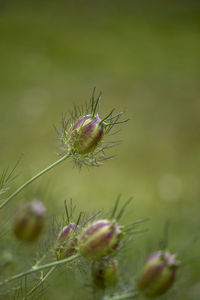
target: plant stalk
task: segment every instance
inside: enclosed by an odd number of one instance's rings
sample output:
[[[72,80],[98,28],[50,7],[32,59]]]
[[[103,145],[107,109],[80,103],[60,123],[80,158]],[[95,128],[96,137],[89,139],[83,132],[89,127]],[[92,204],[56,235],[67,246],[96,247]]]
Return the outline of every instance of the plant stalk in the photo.
[[[39,282],[37,286],[36,284],[27,294],[22,300],[24,300],[29,299],[26,297],[28,297],[35,292],[36,289],[40,287],[43,282],[47,279],[56,268],[56,266],[53,266],[46,274]]]
[[[120,300],[129,299],[133,299],[133,298],[138,296],[138,293],[136,292],[128,292],[120,295],[118,295],[111,297],[106,297],[102,299],[104,300]]]
[[[70,154],[66,154],[61,158],[56,161],[52,164],[38,173],[27,181],[14,192],[0,204],[0,209],[1,209],[13,198],[19,193],[26,187],[31,183],[44,174],[62,162],[69,157],[70,157]]]
[[[56,261],[42,265],[38,266],[35,266],[28,270],[17,274],[0,282],[0,286],[1,286],[17,279],[19,279],[30,274],[35,273],[42,270],[50,268],[56,266],[66,263],[71,262],[76,259],[81,255],[77,254],[70,257],[57,261]]]

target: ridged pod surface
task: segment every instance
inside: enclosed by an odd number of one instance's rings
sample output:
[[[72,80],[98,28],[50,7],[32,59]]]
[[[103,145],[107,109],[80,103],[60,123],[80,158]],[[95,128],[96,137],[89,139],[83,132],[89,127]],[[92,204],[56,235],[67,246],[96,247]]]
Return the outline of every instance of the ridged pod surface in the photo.
[[[59,260],[60,260],[71,256],[77,253],[77,230],[81,228],[72,222],[71,224],[64,227],[62,229],[59,233],[57,239],[57,245],[55,249],[55,253],[58,261]]]
[[[86,228],[81,235],[79,239],[79,250],[81,254],[85,257],[89,259],[96,259],[104,257],[114,252],[119,246],[121,238],[122,232],[120,227],[115,221],[101,220],[100,220],[93,223]]]
[[[69,142],[70,142],[71,151],[77,153],[81,154],[85,154],[90,152],[95,149],[102,138],[103,137],[104,129],[104,124],[98,115],[93,116],[89,115],[85,115],[87,116],[82,117],[75,125],[72,130]]]

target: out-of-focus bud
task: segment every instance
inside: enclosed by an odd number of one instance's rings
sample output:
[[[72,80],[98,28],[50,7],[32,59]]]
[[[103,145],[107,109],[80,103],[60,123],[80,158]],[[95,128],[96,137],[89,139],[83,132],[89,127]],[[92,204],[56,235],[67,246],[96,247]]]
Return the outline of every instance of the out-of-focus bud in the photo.
[[[7,273],[14,272],[16,263],[16,260],[12,253],[7,249],[5,249],[1,255],[1,260],[0,267],[1,265],[0,269],[2,274],[7,274],[5,273],[9,272]]]
[[[56,253],[57,260],[60,260],[71,256],[77,253],[77,235],[80,228],[81,227],[76,225],[78,224],[71,223],[71,224],[66,226],[59,232],[57,240],[57,246],[55,250],[55,255]]]
[[[114,252],[119,246],[121,238],[122,232],[120,227],[116,222],[105,220],[100,220],[95,222],[88,226],[81,235],[79,239],[79,250],[81,254],[85,257],[89,259],[96,259],[104,257]]]
[[[156,297],[165,293],[172,285],[175,280],[177,269],[179,265],[174,254],[170,254],[169,252],[165,251],[158,251],[150,256],[144,266],[139,278],[138,283],[138,287],[146,296],[151,297]]]
[[[46,210],[42,202],[38,200],[33,200],[28,204],[23,207],[20,208],[16,215],[13,227],[14,234],[21,240],[28,242],[31,242],[37,239],[41,232],[44,226],[45,216],[45,212]]]
[[[95,149],[98,144],[102,138],[103,137],[104,129],[104,122],[100,119],[98,115],[90,116],[92,115],[87,115],[83,117],[75,124],[75,125],[71,133],[70,139],[71,151],[77,153],[81,154],[85,154],[90,152]]]
[[[91,272],[93,281],[96,286],[101,289],[106,289],[106,288],[114,286],[117,283],[118,279],[118,262],[115,260],[108,258],[103,258],[105,259],[97,260],[93,261],[91,268]]]

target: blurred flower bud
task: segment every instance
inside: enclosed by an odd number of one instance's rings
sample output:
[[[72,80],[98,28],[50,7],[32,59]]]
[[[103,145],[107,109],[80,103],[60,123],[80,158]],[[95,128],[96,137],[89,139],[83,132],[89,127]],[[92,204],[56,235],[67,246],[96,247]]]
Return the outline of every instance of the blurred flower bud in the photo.
[[[96,286],[101,289],[105,289],[109,287],[113,286],[117,283],[118,277],[118,262],[115,260],[107,258],[103,258],[105,259],[97,260],[93,261],[91,268],[91,272],[93,281]]]
[[[122,232],[120,227],[116,222],[112,222],[107,220],[98,220],[100,221],[96,221],[90,225],[84,231],[81,235],[79,239],[79,249],[81,254],[85,257],[89,259],[96,259],[104,257],[110,254],[116,250],[120,243]]]
[[[58,235],[57,242],[57,246],[55,250],[57,260],[60,260],[71,256],[77,253],[77,247],[76,249],[77,243],[77,230],[81,228],[72,222],[71,224],[66,226],[62,229]]]
[[[16,260],[12,253],[8,250],[10,249],[5,249],[1,255],[0,272],[0,273],[5,275],[5,273],[7,273],[14,272],[16,264]]]
[[[85,154],[90,152],[94,149],[96,148],[102,137],[104,132],[104,124],[98,115],[87,115],[83,117],[75,124],[75,125],[71,133],[70,139],[71,151],[77,153],[81,154]]]
[[[28,242],[34,241],[40,234],[44,226],[45,214],[46,209],[45,208],[42,202],[38,200],[33,200],[27,205],[26,205],[20,209],[19,210],[16,215],[13,227],[14,234],[21,240]]]
[[[144,266],[139,278],[138,283],[138,287],[146,296],[151,297],[156,297],[165,293],[172,285],[175,279],[178,265],[175,255],[170,253],[166,251],[160,251],[151,255]]]

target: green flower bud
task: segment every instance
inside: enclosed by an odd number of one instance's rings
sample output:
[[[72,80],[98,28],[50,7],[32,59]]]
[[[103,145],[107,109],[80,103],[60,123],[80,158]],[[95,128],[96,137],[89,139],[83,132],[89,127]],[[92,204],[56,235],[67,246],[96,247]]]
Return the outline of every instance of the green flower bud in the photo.
[[[41,232],[44,226],[45,216],[45,212],[46,210],[42,202],[38,200],[33,200],[27,205],[26,205],[20,209],[19,210],[16,215],[13,227],[14,234],[15,234],[17,238],[26,242],[31,242],[37,239]]]
[[[88,226],[81,235],[79,239],[79,249],[81,254],[85,257],[89,259],[96,259],[104,257],[114,252],[118,247],[120,243],[122,232],[120,226],[115,222],[110,221],[106,220],[100,220],[95,222]]]
[[[59,232],[57,240],[57,246],[55,250],[55,255],[56,253],[57,260],[60,260],[71,256],[77,253],[77,229],[80,229],[80,227],[73,223],[70,223],[72,224],[66,226]]]
[[[97,260],[93,261],[91,268],[91,272],[93,281],[96,286],[101,289],[105,289],[109,287],[113,286],[117,283],[118,279],[118,262],[115,260],[107,258],[103,258],[105,259]]]
[[[138,283],[138,287],[146,296],[151,297],[156,297],[165,293],[171,287],[175,280],[178,264],[175,255],[171,254],[166,251],[160,251],[151,255],[144,266],[139,278]]]
[[[71,151],[74,153],[85,154],[90,152],[95,149],[102,138],[103,137],[104,129],[104,122],[100,119],[98,115],[87,115],[83,117],[75,124],[75,125],[71,133],[70,139],[70,143]]]

